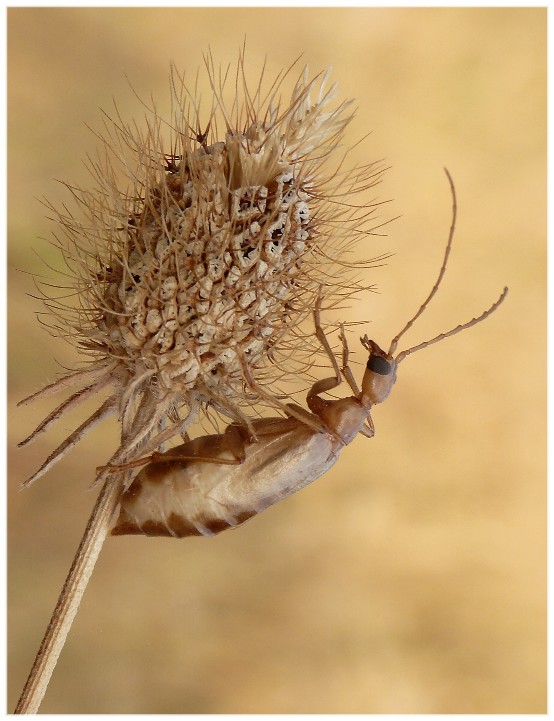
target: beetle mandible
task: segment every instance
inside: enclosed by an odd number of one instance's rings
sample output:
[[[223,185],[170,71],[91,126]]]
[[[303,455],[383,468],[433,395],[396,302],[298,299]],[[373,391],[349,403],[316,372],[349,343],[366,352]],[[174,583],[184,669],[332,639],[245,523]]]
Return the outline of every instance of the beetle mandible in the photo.
[[[230,424],[223,433],[199,437],[162,453],[156,452],[144,458],[108,469],[118,471],[146,464],[122,495],[119,515],[111,531],[113,535],[136,534],[179,537],[194,535],[212,535],[241,524],[254,515],[299,490],[325,473],[337,460],[342,449],[360,433],[369,437],[375,435],[370,409],[387,398],[395,382],[398,364],[409,355],[479,323],[493,313],[506,297],[508,289],[504,289],[497,301],[479,316],[431,339],[394,355],[400,339],[424,311],[440,286],[447,264],[455,229],[457,208],[455,189],[451,176],[445,168],[452,192],[452,220],[445,253],[438,277],[429,294],[416,313],[393,339],[387,353],[365,335],[360,341],[369,354],[360,390],[348,365],[348,348],[342,327],[343,359],[340,367],[320,324],[321,294],[314,312],[316,335],[331,361],[335,376],[315,382],[307,396],[308,411],[296,405],[281,404],[290,417],[277,417],[252,420],[247,427],[238,423]],[[354,394],[350,397],[329,401],[319,395],[340,386],[343,377]],[[250,378],[253,389],[263,393]]]

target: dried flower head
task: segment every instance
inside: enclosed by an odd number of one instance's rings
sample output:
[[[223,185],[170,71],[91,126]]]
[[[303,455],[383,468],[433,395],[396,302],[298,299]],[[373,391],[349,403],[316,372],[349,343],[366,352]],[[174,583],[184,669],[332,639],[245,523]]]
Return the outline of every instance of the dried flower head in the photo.
[[[79,306],[68,306],[64,299],[46,299],[55,327],[90,358],[85,367],[68,374],[27,400],[32,400],[71,386],[80,388],[53,411],[21,445],[30,442],[71,408],[103,391],[108,398],[47,460],[28,482],[46,472],[94,425],[117,411],[122,421],[122,440],[117,459],[152,450],[177,433],[183,433],[199,408],[211,405],[230,417],[248,422],[244,409],[261,400],[280,408],[275,385],[282,376],[306,373],[317,358],[318,346],[298,327],[321,293],[333,304],[359,289],[343,251],[358,238],[372,233],[369,224],[376,206],[356,203],[356,195],[379,181],[383,169],[378,163],[343,171],[344,155],[329,164],[352,117],[351,101],[336,102],[334,86],[327,88],[328,71],[310,80],[304,70],[287,103],[280,102],[283,72],[264,95],[263,70],[256,88],[248,87],[242,54],[234,76],[216,69],[210,56],[205,60],[213,95],[208,117],[200,118],[200,98],[174,70],[171,83],[173,104],[172,122],[165,122],[154,107],[150,108],[143,130],[106,115],[101,153],[89,166],[97,185],[89,191],[69,186],[80,212],[54,211],[64,236],[57,241],[74,276],[70,282]],[[225,98],[231,84],[234,96],[229,104]]]

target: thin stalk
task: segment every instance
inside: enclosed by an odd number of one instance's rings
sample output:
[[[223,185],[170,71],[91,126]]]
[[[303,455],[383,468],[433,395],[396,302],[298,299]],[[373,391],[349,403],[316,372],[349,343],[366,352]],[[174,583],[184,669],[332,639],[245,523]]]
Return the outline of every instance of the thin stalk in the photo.
[[[124,475],[119,474],[107,478],[99,495],[53,613],[22,693],[14,712],[16,714],[28,714],[37,713],[59,656],[61,652],[110,527],[111,520],[118,502]]]

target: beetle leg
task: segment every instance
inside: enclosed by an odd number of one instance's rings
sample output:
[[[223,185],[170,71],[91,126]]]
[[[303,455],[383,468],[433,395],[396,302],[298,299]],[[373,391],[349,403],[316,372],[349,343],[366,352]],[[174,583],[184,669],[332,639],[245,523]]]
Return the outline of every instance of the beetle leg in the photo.
[[[187,453],[169,452],[161,453],[156,451],[150,454],[126,463],[103,466],[99,467],[98,471],[119,472],[152,463],[183,461],[191,461],[217,464],[222,465],[239,465],[245,461],[244,433],[248,437],[248,430],[242,426],[234,424],[227,427],[222,437],[226,447],[233,455],[234,459],[225,459],[215,455],[209,455],[209,449],[205,450],[204,455],[197,453]]]
[[[203,393],[210,398],[211,403],[217,411],[231,418],[242,426],[247,426],[251,440],[256,440],[256,434],[251,420],[241,411],[240,407],[223,397],[214,395],[211,391],[204,387]]]
[[[129,462],[120,464],[110,464],[102,466],[98,466],[96,469],[97,473],[105,472],[112,473],[120,472],[128,470],[145,465],[151,462],[153,453],[151,455],[139,458]]]
[[[322,300],[321,287],[314,312],[314,320],[316,336],[326,352],[332,364],[335,373],[335,377],[326,378],[316,382],[311,388],[307,396],[307,404],[312,412],[319,415],[321,410],[330,402],[319,397],[319,394],[333,389],[340,385],[342,381],[341,372],[337,361],[323,330],[320,320],[320,315]]]
[[[243,463],[246,457],[245,446],[245,435],[248,439],[249,432],[247,428],[238,424],[231,424],[225,430],[223,434],[199,438],[189,444],[175,447],[170,452],[163,453],[153,452],[149,458],[151,463],[166,463],[187,461],[207,463],[212,463],[218,465],[239,465]],[[233,454],[233,458],[222,458],[221,453],[226,450]]]
[[[235,457],[238,463],[243,463],[246,458],[243,433],[249,436],[249,430],[239,425],[232,424],[227,427],[224,432],[224,439],[228,448]]]
[[[335,372],[334,385],[330,385],[331,378],[323,380],[325,381],[320,381],[321,387],[319,391],[314,391],[314,393],[326,391],[338,386],[342,381],[340,369],[336,359],[321,325],[320,316],[322,300],[321,285],[314,313],[314,320],[316,336],[326,352],[331,362]],[[311,393],[318,384],[316,383],[310,392]]]
[[[375,430],[371,416],[368,416],[366,422],[360,430],[361,434],[368,438],[372,438],[375,434]]]
[[[344,326],[341,322],[340,329],[340,337],[342,342],[343,348],[342,364],[341,371],[345,379],[355,395],[360,397],[360,390],[348,365],[349,354],[349,350],[344,330]]]
[[[296,404],[290,403],[285,404],[289,410],[284,410],[290,418],[294,418],[300,420],[310,425],[318,422],[318,418],[301,406]]]
[[[323,423],[317,416],[307,412],[305,409],[300,409],[293,404],[286,404],[270,394],[257,384],[252,375],[246,360],[242,355],[241,362],[245,380],[249,387],[261,397],[280,409],[290,417],[291,415],[303,423],[310,426],[319,432],[323,432],[327,430],[326,426]]]
[[[242,457],[236,457],[232,459],[224,459],[213,456],[200,456],[196,454],[172,454],[155,452],[149,455],[124,464],[109,465],[97,467],[97,472],[106,471],[109,473],[119,472],[152,463],[192,461],[196,462],[211,463],[219,465],[240,465],[244,460],[244,448],[243,446],[241,452]],[[231,452],[235,452],[230,447]]]

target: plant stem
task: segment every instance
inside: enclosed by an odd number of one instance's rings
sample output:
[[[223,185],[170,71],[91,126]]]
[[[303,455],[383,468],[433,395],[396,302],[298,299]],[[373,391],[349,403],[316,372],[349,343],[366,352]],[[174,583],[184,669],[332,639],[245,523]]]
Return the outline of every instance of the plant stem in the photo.
[[[31,714],[37,712],[46,691],[52,674],[66,639],[110,527],[111,520],[119,498],[123,478],[121,474],[115,474],[106,480],[99,495],[53,613],[22,693],[15,710],[14,714]]]

